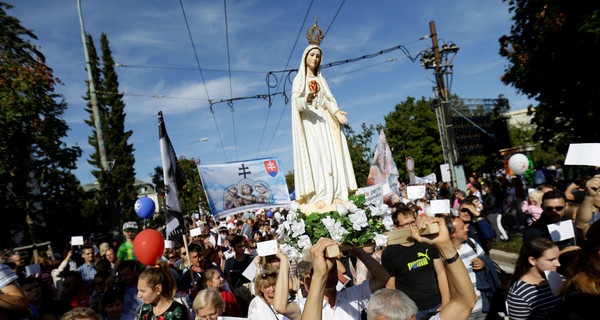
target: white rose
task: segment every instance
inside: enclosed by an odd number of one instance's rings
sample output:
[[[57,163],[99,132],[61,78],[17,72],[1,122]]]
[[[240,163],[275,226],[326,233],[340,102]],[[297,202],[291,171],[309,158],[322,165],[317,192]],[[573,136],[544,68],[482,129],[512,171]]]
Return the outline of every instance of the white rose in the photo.
[[[289,211],[287,215],[286,220],[291,223],[292,222],[297,220],[297,213],[294,211]]]
[[[352,212],[352,213],[358,210],[358,207],[351,201],[350,201],[346,203],[345,206],[347,208],[348,212]]]
[[[337,221],[334,226],[333,229],[334,230],[330,230],[330,234],[333,240],[337,241],[341,241],[344,235],[348,233],[348,231],[344,228],[342,227],[341,222]]]
[[[298,238],[298,246],[303,249],[311,247],[312,245],[311,241],[308,235],[303,235]]]
[[[359,231],[363,228],[368,226],[368,220],[366,214],[364,210],[359,210],[354,213],[350,215],[349,216],[350,220],[353,224],[353,228],[358,231]]]
[[[297,259],[301,256],[297,249],[290,245],[286,244],[282,244],[280,247],[282,254],[287,255],[290,260]]]
[[[332,218],[330,216],[326,216],[328,217],[321,219],[321,222],[325,227],[328,231],[332,230],[336,221]]]
[[[336,209],[338,213],[342,216],[345,216],[348,212],[348,210],[345,205],[340,204],[336,204]]]
[[[374,238],[375,244],[380,247],[387,246],[387,240],[388,236],[380,234],[376,234]]]
[[[294,201],[292,201],[291,203],[290,201],[289,209],[290,213],[297,213],[297,212],[300,208],[300,204]]]
[[[297,237],[304,234],[305,232],[305,225],[303,220],[299,220],[301,221],[296,221],[291,224],[292,237]]]
[[[394,225],[393,220],[391,216],[392,215],[385,215],[382,221],[383,224],[386,229],[386,230],[390,231],[394,229]]]

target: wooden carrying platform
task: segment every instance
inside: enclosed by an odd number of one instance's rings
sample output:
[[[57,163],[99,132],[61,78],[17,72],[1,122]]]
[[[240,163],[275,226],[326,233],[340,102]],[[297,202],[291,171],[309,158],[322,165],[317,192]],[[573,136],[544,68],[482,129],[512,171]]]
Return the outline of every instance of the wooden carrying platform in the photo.
[[[409,242],[408,238],[409,239],[411,235],[411,228],[404,228],[406,229],[392,230],[394,231],[385,232],[384,235],[388,236],[388,245],[394,245],[401,244]],[[325,256],[329,258],[334,258],[338,256],[340,252],[348,250],[353,249],[353,247],[347,245],[337,246],[333,245],[326,248]],[[427,225],[426,229],[419,230],[420,235],[427,235],[439,233],[440,229],[437,223]],[[305,261],[311,261],[311,256],[308,248],[303,250],[302,254]]]

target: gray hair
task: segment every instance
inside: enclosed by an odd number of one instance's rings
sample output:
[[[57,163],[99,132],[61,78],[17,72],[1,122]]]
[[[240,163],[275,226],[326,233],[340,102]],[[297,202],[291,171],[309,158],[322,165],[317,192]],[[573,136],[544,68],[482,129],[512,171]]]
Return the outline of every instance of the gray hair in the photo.
[[[380,316],[383,318],[390,320],[409,320],[418,313],[418,309],[415,303],[404,293],[398,290],[384,288],[377,291],[371,296],[367,310],[367,320],[375,320]]]

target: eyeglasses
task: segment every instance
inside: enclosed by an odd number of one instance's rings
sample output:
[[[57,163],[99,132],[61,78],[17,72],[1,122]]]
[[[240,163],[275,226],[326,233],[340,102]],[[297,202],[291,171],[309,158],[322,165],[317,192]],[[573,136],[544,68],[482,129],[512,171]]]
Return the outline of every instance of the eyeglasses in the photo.
[[[404,224],[400,225],[397,226],[400,228],[406,228],[414,226],[416,226],[416,222],[414,221]]]
[[[95,281],[94,280],[93,285],[98,286],[103,286],[105,283],[102,281]]]
[[[544,206],[544,210],[550,212],[550,211],[554,211],[554,210],[558,212],[563,210],[564,208],[564,206],[554,206],[556,207],[550,206]]]
[[[466,208],[463,208],[459,210],[462,212],[470,212],[470,210]]]
[[[277,273],[262,273],[261,276],[262,279],[266,279],[270,277],[277,278]]]

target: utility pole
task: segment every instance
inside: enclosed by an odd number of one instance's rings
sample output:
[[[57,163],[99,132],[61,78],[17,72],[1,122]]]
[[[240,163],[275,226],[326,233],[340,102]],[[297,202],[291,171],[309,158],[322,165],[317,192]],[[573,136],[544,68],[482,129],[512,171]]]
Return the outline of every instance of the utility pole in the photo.
[[[450,103],[449,94],[444,81],[444,74],[447,68],[453,68],[448,63],[447,56],[450,52],[456,54],[458,48],[453,44],[449,47],[445,44],[440,52],[435,24],[433,20],[429,24],[432,42],[433,58],[433,66],[436,81],[438,97],[440,102],[440,111],[435,113],[441,118],[437,120],[440,124],[440,134],[442,138],[442,147],[444,151],[445,161],[447,161],[451,169],[452,181],[453,186],[457,188],[457,182],[455,170],[454,166],[458,163],[458,158],[454,130],[451,117],[449,105]],[[443,66],[441,57],[442,53],[446,58]]]
[[[85,32],[81,8],[81,0],[77,0],[78,9],[79,17],[81,28],[81,32],[83,45],[87,71],[89,80],[89,88],[91,100],[93,114],[98,146],[102,168],[105,173],[108,173],[109,169],[103,138],[103,133],[102,128],[101,121],[98,110],[98,103],[91,69],[91,65],[89,57],[86,34]]]

